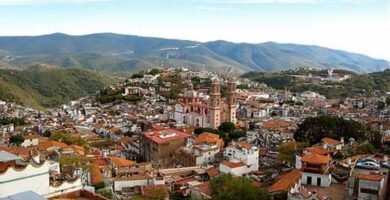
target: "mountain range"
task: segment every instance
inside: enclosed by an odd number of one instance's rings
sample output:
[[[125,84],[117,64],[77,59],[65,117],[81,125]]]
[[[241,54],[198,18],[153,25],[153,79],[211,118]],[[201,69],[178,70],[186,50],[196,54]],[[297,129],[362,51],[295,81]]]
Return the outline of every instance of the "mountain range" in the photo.
[[[257,44],[243,43],[235,43],[224,41],[201,42],[185,40],[167,39],[108,33],[102,33],[77,36],[56,33],[51,35],[33,36],[0,36],[0,67],[18,69],[41,64],[56,66],[66,68],[84,68],[92,70],[121,74],[125,72],[129,73],[148,68],[159,67],[187,67],[193,69],[203,69],[223,73],[242,73],[250,71],[263,71],[270,72],[286,70],[299,67],[330,68],[339,68],[346,69],[356,72],[369,72],[380,71],[389,67],[389,62],[385,60],[372,58],[364,55],[344,51],[309,45],[285,44],[270,42]]]

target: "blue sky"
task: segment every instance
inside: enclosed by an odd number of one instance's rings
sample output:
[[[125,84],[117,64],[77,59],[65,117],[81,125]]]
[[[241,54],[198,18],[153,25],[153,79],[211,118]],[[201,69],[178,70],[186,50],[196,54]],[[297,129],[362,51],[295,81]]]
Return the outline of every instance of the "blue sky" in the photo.
[[[38,35],[59,32],[77,35],[100,32],[110,32],[126,34],[206,41],[221,39],[236,42],[244,42],[257,43],[269,41],[288,43],[311,44],[340,49],[366,54],[373,57],[390,59],[390,5],[389,0],[0,0],[0,35]]]

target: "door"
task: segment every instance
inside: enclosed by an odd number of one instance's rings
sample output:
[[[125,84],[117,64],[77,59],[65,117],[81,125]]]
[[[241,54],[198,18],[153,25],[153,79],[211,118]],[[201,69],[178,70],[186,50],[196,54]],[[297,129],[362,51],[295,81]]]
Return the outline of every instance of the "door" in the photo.
[[[307,184],[311,185],[312,183],[312,177],[308,176],[307,179]]]
[[[321,178],[317,178],[317,186],[321,186]]]

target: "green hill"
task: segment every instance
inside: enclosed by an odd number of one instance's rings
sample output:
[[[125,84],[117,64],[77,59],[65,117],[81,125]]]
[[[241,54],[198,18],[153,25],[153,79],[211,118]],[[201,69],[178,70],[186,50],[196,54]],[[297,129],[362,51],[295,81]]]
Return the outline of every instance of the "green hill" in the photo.
[[[233,43],[225,41],[218,41],[202,43],[195,41],[168,39],[106,33],[77,36],[56,33],[56,34],[37,36],[20,36],[0,37],[0,66],[19,68],[39,64],[48,64],[63,67],[74,67],[92,69],[101,71],[118,73],[125,72],[134,72],[140,69],[159,67],[188,67],[194,69],[204,69],[221,73],[242,73],[255,70],[269,72],[286,70],[301,67],[330,68],[341,68],[359,72],[371,72],[383,70],[389,66],[388,61],[373,58],[363,55],[315,46],[291,44],[281,44],[270,42],[258,44],[238,43]]]
[[[313,83],[305,79],[295,76],[296,75],[307,75],[309,72],[305,70],[295,71],[287,71],[271,73],[257,72],[250,72],[241,76],[262,83],[264,83],[276,89],[282,89],[286,88],[294,92],[301,92],[309,90],[316,92],[329,98],[336,98],[353,97],[367,95],[379,94],[384,95],[388,92],[390,92],[390,69],[383,70],[385,71],[365,74],[357,74],[349,71],[341,70],[336,70],[338,74],[351,74],[351,79],[345,80],[347,81],[337,82]],[[325,70],[310,71],[312,74],[323,75],[327,73]]]
[[[72,68],[70,69],[65,69],[49,67],[36,66],[23,70],[0,69],[0,99],[3,100],[15,102],[27,106],[38,108],[58,106],[71,100],[74,100],[94,93],[105,86],[114,82],[115,79],[106,75],[85,70]]]

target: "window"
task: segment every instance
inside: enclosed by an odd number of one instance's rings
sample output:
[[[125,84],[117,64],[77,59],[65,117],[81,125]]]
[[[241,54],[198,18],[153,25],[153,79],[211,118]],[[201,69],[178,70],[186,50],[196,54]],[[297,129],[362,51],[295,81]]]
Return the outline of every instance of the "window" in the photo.
[[[370,189],[362,188],[360,190],[361,193],[372,194],[377,194],[380,192],[377,190]]]
[[[309,176],[307,178],[307,184],[311,185],[312,183],[312,178],[313,177]]]

